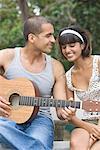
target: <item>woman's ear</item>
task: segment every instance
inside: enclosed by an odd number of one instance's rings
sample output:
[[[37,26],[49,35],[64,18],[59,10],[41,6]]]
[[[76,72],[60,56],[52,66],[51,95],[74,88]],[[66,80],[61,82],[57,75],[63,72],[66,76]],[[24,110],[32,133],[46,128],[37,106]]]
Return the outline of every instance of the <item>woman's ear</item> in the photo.
[[[85,44],[81,44],[81,49],[84,50],[85,46]]]

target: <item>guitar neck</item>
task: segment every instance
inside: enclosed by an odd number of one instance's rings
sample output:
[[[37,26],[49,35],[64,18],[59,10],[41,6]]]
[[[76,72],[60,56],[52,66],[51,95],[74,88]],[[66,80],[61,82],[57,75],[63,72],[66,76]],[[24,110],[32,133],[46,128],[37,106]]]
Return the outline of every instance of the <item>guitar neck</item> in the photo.
[[[19,105],[33,106],[48,107],[69,107],[70,106],[76,108],[80,108],[81,106],[81,102],[77,101],[78,102],[73,101],[61,100],[57,100],[49,98],[41,97],[32,97],[24,96],[20,96],[19,103]]]

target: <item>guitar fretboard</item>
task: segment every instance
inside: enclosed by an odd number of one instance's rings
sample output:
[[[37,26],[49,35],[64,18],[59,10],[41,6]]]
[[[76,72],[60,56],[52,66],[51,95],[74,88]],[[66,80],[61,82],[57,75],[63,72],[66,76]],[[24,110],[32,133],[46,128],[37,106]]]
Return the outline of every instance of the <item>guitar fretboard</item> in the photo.
[[[70,106],[74,108],[80,108],[80,103],[78,100],[77,102],[73,101],[61,100],[57,100],[49,98],[41,97],[32,97],[24,96],[20,96],[19,103],[19,105],[33,106],[48,107],[69,107]]]

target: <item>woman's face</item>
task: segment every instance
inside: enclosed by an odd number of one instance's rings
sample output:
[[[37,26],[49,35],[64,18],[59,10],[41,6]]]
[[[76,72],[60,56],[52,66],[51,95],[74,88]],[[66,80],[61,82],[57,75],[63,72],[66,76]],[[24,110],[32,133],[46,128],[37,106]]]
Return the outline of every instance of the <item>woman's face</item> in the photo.
[[[72,43],[64,45],[61,46],[62,53],[67,60],[71,62],[73,62],[80,58],[81,57],[83,56],[81,54],[84,47],[83,44],[78,43],[80,42],[74,42],[76,43]]]

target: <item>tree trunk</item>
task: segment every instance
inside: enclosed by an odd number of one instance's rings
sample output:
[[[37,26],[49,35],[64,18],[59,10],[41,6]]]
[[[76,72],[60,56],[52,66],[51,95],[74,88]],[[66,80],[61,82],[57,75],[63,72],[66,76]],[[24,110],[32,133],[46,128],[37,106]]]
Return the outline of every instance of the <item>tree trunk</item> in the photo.
[[[28,18],[29,14],[28,3],[27,5],[27,0],[18,0],[18,3],[21,11],[22,17],[23,22],[24,21]]]

